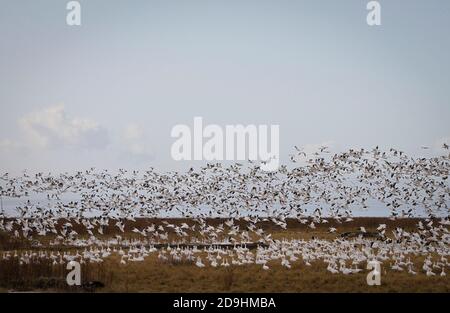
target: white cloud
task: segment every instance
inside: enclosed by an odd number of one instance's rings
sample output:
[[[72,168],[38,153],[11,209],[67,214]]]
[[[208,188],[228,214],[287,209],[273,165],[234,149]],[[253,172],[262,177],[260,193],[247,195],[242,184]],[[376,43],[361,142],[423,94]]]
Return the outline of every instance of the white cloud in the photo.
[[[155,157],[153,151],[150,146],[146,135],[144,129],[140,125],[134,124],[129,124],[124,130],[122,135],[124,146],[127,150],[126,152],[139,159],[143,161],[147,160],[151,160]]]
[[[124,139],[129,140],[140,140],[144,136],[144,132],[142,128],[138,125],[134,124],[129,124],[126,128],[124,132]]]
[[[21,143],[7,139],[3,139],[1,140],[0,141],[0,151],[8,152],[14,150],[24,148],[24,147]]]
[[[37,112],[30,113],[19,120],[19,124],[26,136],[27,143],[33,146],[44,148],[51,147],[75,147],[93,149],[98,149],[106,147],[109,141],[108,132],[96,122],[92,120],[84,118],[73,118],[66,115],[64,105],[56,105]]]

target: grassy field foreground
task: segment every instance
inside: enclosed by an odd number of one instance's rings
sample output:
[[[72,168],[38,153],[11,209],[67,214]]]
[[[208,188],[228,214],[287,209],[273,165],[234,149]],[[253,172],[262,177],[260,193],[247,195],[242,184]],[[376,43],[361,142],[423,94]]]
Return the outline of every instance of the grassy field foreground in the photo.
[[[98,292],[450,292],[450,276],[438,276],[428,277],[421,269],[424,258],[419,256],[412,259],[417,270],[417,275],[391,270],[391,263],[387,261],[381,265],[381,286],[367,286],[366,277],[369,272],[362,263],[363,271],[354,275],[334,274],[327,271],[324,263],[317,261],[308,266],[301,262],[294,262],[291,269],[281,266],[279,262],[269,262],[270,270],[265,270],[258,264],[214,268],[210,266],[200,268],[189,262],[164,261],[157,258],[157,253],[153,253],[142,262],[129,262],[120,265],[120,256],[114,253],[100,264],[84,264],[82,268],[82,281],[97,280],[102,282],[105,286],[94,290]],[[68,271],[61,265],[53,266],[48,263],[41,264],[39,268],[3,261],[0,266],[0,291],[21,290],[51,292],[65,291],[76,292],[93,291],[80,287],[66,287],[65,276]],[[329,234],[327,230],[330,225],[324,225],[312,230],[293,226],[283,231],[274,229],[270,232],[277,238],[302,238],[321,237],[328,240],[338,237],[340,234]],[[408,229],[417,221],[398,221],[363,219],[354,223],[355,225],[365,225],[370,231],[381,222],[387,222],[389,230],[399,224]],[[354,225],[341,225],[341,231],[353,230]]]
[[[259,266],[253,265],[225,268],[200,268],[190,265],[176,265],[162,264],[155,257],[151,257],[142,263],[136,263],[125,266],[110,265],[115,267],[113,271],[114,275],[110,286],[105,287],[104,291],[136,292],[450,292],[450,277],[428,277],[422,273],[414,276],[403,272],[396,272],[382,269],[381,286],[368,286],[366,282],[366,276],[369,271],[351,275],[333,274],[326,271],[326,266],[317,262],[309,266],[294,264],[291,269],[284,268],[280,265],[272,265],[270,270],[265,271]]]

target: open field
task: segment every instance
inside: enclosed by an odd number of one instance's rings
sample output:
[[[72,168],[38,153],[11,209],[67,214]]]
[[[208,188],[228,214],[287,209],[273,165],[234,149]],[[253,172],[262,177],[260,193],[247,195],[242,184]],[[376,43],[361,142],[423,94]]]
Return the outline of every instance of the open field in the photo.
[[[341,273],[333,274],[327,271],[327,265],[321,260],[316,260],[307,265],[301,260],[292,263],[290,268],[283,267],[278,260],[268,261],[268,271],[256,264],[246,264],[214,267],[207,265],[201,268],[195,265],[195,260],[177,260],[172,258],[162,259],[158,256],[158,252],[151,253],[139,262],[129,261],[122,265],[119,251],[115,249],[100,262],[82,264],[82,282],[98,281],[103,284],[102,288],[91,288],[84,285],[80,287],[69,287],[65,282],[65,275],[69,272],[65,268],[65,263],[52,264],[51,260],[42,260],[37,264],[20,264],[16,259],[0,260],[0,291],[23,290],[86,292],[267,292],[450,292],[450,279],[448,275],[441,277],[437,271],[435,276],[429,277],[421,268],[425,259],[425,255],[414,255],[410,256],[417,274],[413,276],[404,270],[400,271],[391,269],[393,261],[389,260],[381,263],[381,286],[368,286],[366,282],[367,271],[365,263],[359,264],[360,272],[346,275]],[[274,240],[303,240],[307,242],[318,241],[331,242],[340,238],[343,233],[356,231],[363,225],[368,233],[375,231],[379,224],[386,224],[386,238],[393,237],[389,234],[397,227],[410,231],[414,230],[419,219],[399,219],[395,221],[383,218],[355,218],[354,221],[341,223],[331,220],[327,223],[319,224],[313,229],[295,220],[287,220],[287,228],[283,229],[268,222],[256,223],[267,233],[271,233]],[[3,233],[0,240],[1,251],[21,252],[32,251],[37,252],[48,249],[62,253],[80,251],[85,248],[65,246],[41,247],[31,247],[29,243],[11,238],[8,234]],[[125,233],[121,234],[123,238],[139,238],[129,230],[151,224],[157,225],[192,223],[192,221],[179,219],[157,220],[139,220],[127,222]],[[113,228],[105,227],[104,240],[118,234]],[[224,220],[212,219],[207,221],[208,225],[216,227],[223,224]],[[199,255],[204,261],[209,253],[200,250]],[[236,224],[245,229],[245,221],[237,221]],[[328,231],[331,226],[339,230],[332,234]],[[49,238],[43,238],[42,242],[48,242]],[[379,239],[368,239],[373,243]],[[168,256],[170,249],[164,249]],[[81,227],[79,236],[83,236]]]

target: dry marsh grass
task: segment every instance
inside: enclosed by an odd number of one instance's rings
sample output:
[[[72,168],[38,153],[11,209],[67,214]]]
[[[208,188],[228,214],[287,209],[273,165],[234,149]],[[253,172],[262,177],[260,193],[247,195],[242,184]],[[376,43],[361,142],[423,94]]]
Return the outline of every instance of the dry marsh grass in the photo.
[[[428,277],[420,270],[424,257],[418,256],[412,259],[419,274],[415,275],[391,270],[389,262],[382,264],[381,286],[367,286],[366,281],[367,269],[357,274],[346,275],[342,274],[332,274],[326,270],[326,265],[321,262],[315,262],[308,266],[301,262],[294,263],[291,269],[287,269],[278,262],[268,262],[270,270],[263,270],[261,265],[246,265],[214,268],[210,266],[203,268],[196,267],[193,261],[184,260],[180,261],[170,258],[166,260],[159,259],[156,254],[152,254],[142,262],[129,262],[125,265],[121,264],[119,255],[113,254],[100,263],[87,263],[82,265],[82,282],[95,280],[104,283],[105,287],[96,291],[103,292],[446,292],[450,292],[450,277]],[[29,264],[19,264],[18,259],[0,260],[0,292],[5,292],[11,289],[26,290],[77,292],[86,290],[68,287],[65,283],[65,277],[68,272],[63,264],[53,265],[49,261],[42,260]],[[375,230],[381,222],[387,225],[387,234],[398,226],[408,230],[414,229],[419,219],[399,219],[395,221],[382,218],[358,218],[352,222],[340,224],[332,221],[326,224],[318,224],[316,229],[312,229],[294,220],[288,220],[287,231],[266,222],[257,225],[277,239],[288,238],[299,238],[308,239],[312,237],[326,239],[334,239],[344,232],[356,230],[360,226],[364,226],[369,231]],[[0,233],[0,252],[5,251],[38,250],[41,248],[31,247],[30,242],[11,237],[9,233]],[[150,220],[146,219],[128,223],[126,229],[141,228],[150,223],[161,224],[161,220]],[[192,225],[192,221],[181,219],[170,219],[169,222],[178,224],[186,222]],[[338,234],[328,234],[328,227],[337,227]],[[213,219],[207,222],[213,225],[223,223],[222,219]],[[108,231],[108,235],[117,234],[112,225]],[[54,247],[54,249],[69,250],[71,247]],[[131,232],[123,236],[135,236]],[[240,222],[243,229],[246,223]]]
[[[0,260],[0,288],[6,290],[11,289],[17,291],[29,291],[36,290],[57,292],[55,291],[76,292],[93,291],[81,286],[69,286],[66,281],[66,276],[68,272],[66,268],[66,263],[53,265],[51,260],[47,259],[35,259],[29,263],[22,263],[16,258],[12,258],[7,260]],[[94,281],[99,281],[111,286],[113,280],[114,272],[103,263],[86,263],[81,265],[81,275],[83,282]]]
[[[257,265],[248,265],[236,267],[200,268],[186,264],[173,265],[169,264],[162,265],[154,255],[141,262],[119,266],[115,270],[115,277],[111,285],[102,290],[108,292],[450,292],[450,278],[446,277],[428,277],[423,273],[413,276],[404,272],[397,272],[386,270],[382,264],[382,286],[367,286],[366,281],[367,270],[353,275],[333,274],[326,271],[326,265],[319,262],[314,263],[310,266],[296,263],[291,269],[287,269],[278,264],[269,264],[270,269],[266,271]],[[118,262],[112,259],[107,262]]]

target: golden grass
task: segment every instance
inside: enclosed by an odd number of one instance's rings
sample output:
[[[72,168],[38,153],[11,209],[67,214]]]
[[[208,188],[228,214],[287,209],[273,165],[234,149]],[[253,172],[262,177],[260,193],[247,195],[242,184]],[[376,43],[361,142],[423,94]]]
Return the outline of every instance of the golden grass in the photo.
[[[333,274],[326,271],[326,265],[318,262],[308,266],[296,262],[291,269],[286,269],[279,264],[269,264],[270,269],[266,271],[257,265],[233,266],[226,268],[222,267],[214,268],[210,267],[202,268],[184,264],[180,265],[162,264],[155,256],[151,256],[143,262],[128,264],[115,267],[113,282],[102,291],[111,292],[450,292],[450,277],[427,277],[423,272],[415,276],[402,272],[396,272],[382,268],[382,286],[367,286],[366,281],[367,271],[353,275]],[[117,265],[117,259],[111,258],[107,261]]]
[[[270,269],[266,271],[259,265],[234,266],[213,268],[209,266],[198,268],[190,262],[161,261],[154,253],[141,262],[128,262],[125,266],[119,263],[120,259],[119,255],[112,255],[101,264],[83,265],[82,281],[99,280],[105,283],[105,287],[97,291],[104,292],[450,292],[450,276],[427,277],[420,269],[423,263],[423,257],[412,258],[418,274],[414,276],[404,272],[391,271],[389,262],[382,264],[382,286],[367,286],[366,281],[367,270],[357,274],[346,275],[342,274],[332,274],[326,270],[326,265],[321,262],[315,262],[309,267],[300,262],[293,263],[291,270],[281,266],[279,261],[268,263]],[[315,230],[295,221],[288,221],[288,230],[282,230],[276,226],[262,223],[260,226],[277,239],[290,238],[299,238],[308,239],[313,238],[332,239],[338,237],[340,233],[356,230],[360,226],[365,226],[368,231],[372,231],[381,223],[387,224],[388,228],[387,234],[396,227],[413,230],[418,219],[407,219],[394,221],[378,218],[357,218],[354,222],[338,224],[333,221],[327,224],[319,224]],[[8,264],[0,260],[0,293],[19,286],[23,289],[37,290],[36,281],[43,277],[55,277],[60,280],[65,280],[66,271],[59,265],[54,268],[45,263],[35,267],[22,268],[14,263]],[[0,251],[30,249],[27,243],[13,240],[4,234],[0,238]],[[139,220],[128,224],[126,228],[141,227],[150,223],[160,224],[161,220]],[[55,286],[46,290],[59,291],[81,291],[60,286]],[[329,227],[336,227],[339,234],[331,234],[327,231]],[[169,222],[179,224],[186,220],[169,220]],[[214,224],[224,222],[218,219],[207,222]],[[118,233],[112,228],[107,231],[109,235]],[[135,236],[131,232],[123,236]]]

